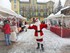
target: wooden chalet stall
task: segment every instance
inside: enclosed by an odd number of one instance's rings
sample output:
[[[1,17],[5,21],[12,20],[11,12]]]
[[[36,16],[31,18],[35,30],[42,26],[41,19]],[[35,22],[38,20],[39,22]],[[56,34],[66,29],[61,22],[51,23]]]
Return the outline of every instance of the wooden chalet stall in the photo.
[[[62,9],[61,8],[61,13],[55,16],[58,21],[59,25],[58,23],[56,27],[56,25],[50,27],[50,31],[51,31],[56,34],[60,36],[61,37],[65,38],[69,38],[70,36],[70,7],[68,7],[70,6],[66,7]]]
[[[63,19],[63,28],[62,33],[63,37],[70,37],[70,6],[67,6],[67,7],[61,10],[61,14],[64,14],[65,15]]]
[[[58,14],[60,15],[55,15],[55,19],[53,19],[54,24],[50,27],[50,31],[51,31],[56,34],[60,36],[61,38],[62,36],[62,25],[61,27],[63,20],[62,19],[64,15],[62,14]]]

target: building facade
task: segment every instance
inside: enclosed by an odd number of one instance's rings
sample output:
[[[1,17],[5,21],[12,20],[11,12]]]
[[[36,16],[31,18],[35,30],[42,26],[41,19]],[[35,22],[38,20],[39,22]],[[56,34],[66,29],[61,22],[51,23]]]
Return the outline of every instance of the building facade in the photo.
[[[11,4],[11,6],[12,10],[16,12],[18,14],[20,14],[20,8],[19,4],[20,6],[20,1],[18,0],[10,0]]]
[[[70,6],[70,0],[66,0],[64,7],[69,6]]]
[[[29,18],[29,19],[33,17],[38,17],[39,18],[44,17],[42,18],[46,17],[53,12],[54,1],[53,3],[53,1],[49,1],[45,3],[40,3],[36,1],[38,0],[29,0],[29,2],[24,2],[20,0],[9,0],[11,1],[12,9],[13,10],[19,14],[20,14],[25,17]]]

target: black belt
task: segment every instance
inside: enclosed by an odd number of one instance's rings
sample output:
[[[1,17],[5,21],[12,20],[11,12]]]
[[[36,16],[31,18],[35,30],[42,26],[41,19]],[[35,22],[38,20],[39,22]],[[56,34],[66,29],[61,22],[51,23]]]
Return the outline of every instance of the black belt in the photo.
[[[36,32],[42,32],[42,30],[36,30]]]

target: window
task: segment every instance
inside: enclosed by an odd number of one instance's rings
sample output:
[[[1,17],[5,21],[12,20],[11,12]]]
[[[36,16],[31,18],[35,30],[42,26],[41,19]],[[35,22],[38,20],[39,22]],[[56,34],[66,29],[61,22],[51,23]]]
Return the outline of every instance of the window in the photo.
[[[36,12],[35,11],[34,16],[36,16]]]
[[[16,0],[14,0],[14,3],[16,3]]]
[[[10,2],[12,1],[10,0],[9,0]]]
[[[21,8],[20,10],[20,14],[22,15],[23,14],[23,10]]]
[[[36,7],[38,8],[38,12],[40,12],[40,6]]]
[[[16,4],[14,4],[14,8],[16,8]]]
[[[39,14],[38,12],[38,16],[41,16],[40,12]]]

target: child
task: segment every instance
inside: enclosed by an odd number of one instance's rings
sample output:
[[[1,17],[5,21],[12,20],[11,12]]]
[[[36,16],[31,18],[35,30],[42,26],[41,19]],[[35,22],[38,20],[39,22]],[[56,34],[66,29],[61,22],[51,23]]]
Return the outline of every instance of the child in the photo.
[[[10,25],[8,20],[5,20],[4,22],[3,31],[4,31],[6,44],[7,46],[11,44],[10,38],[11,28],[10,30]]]

